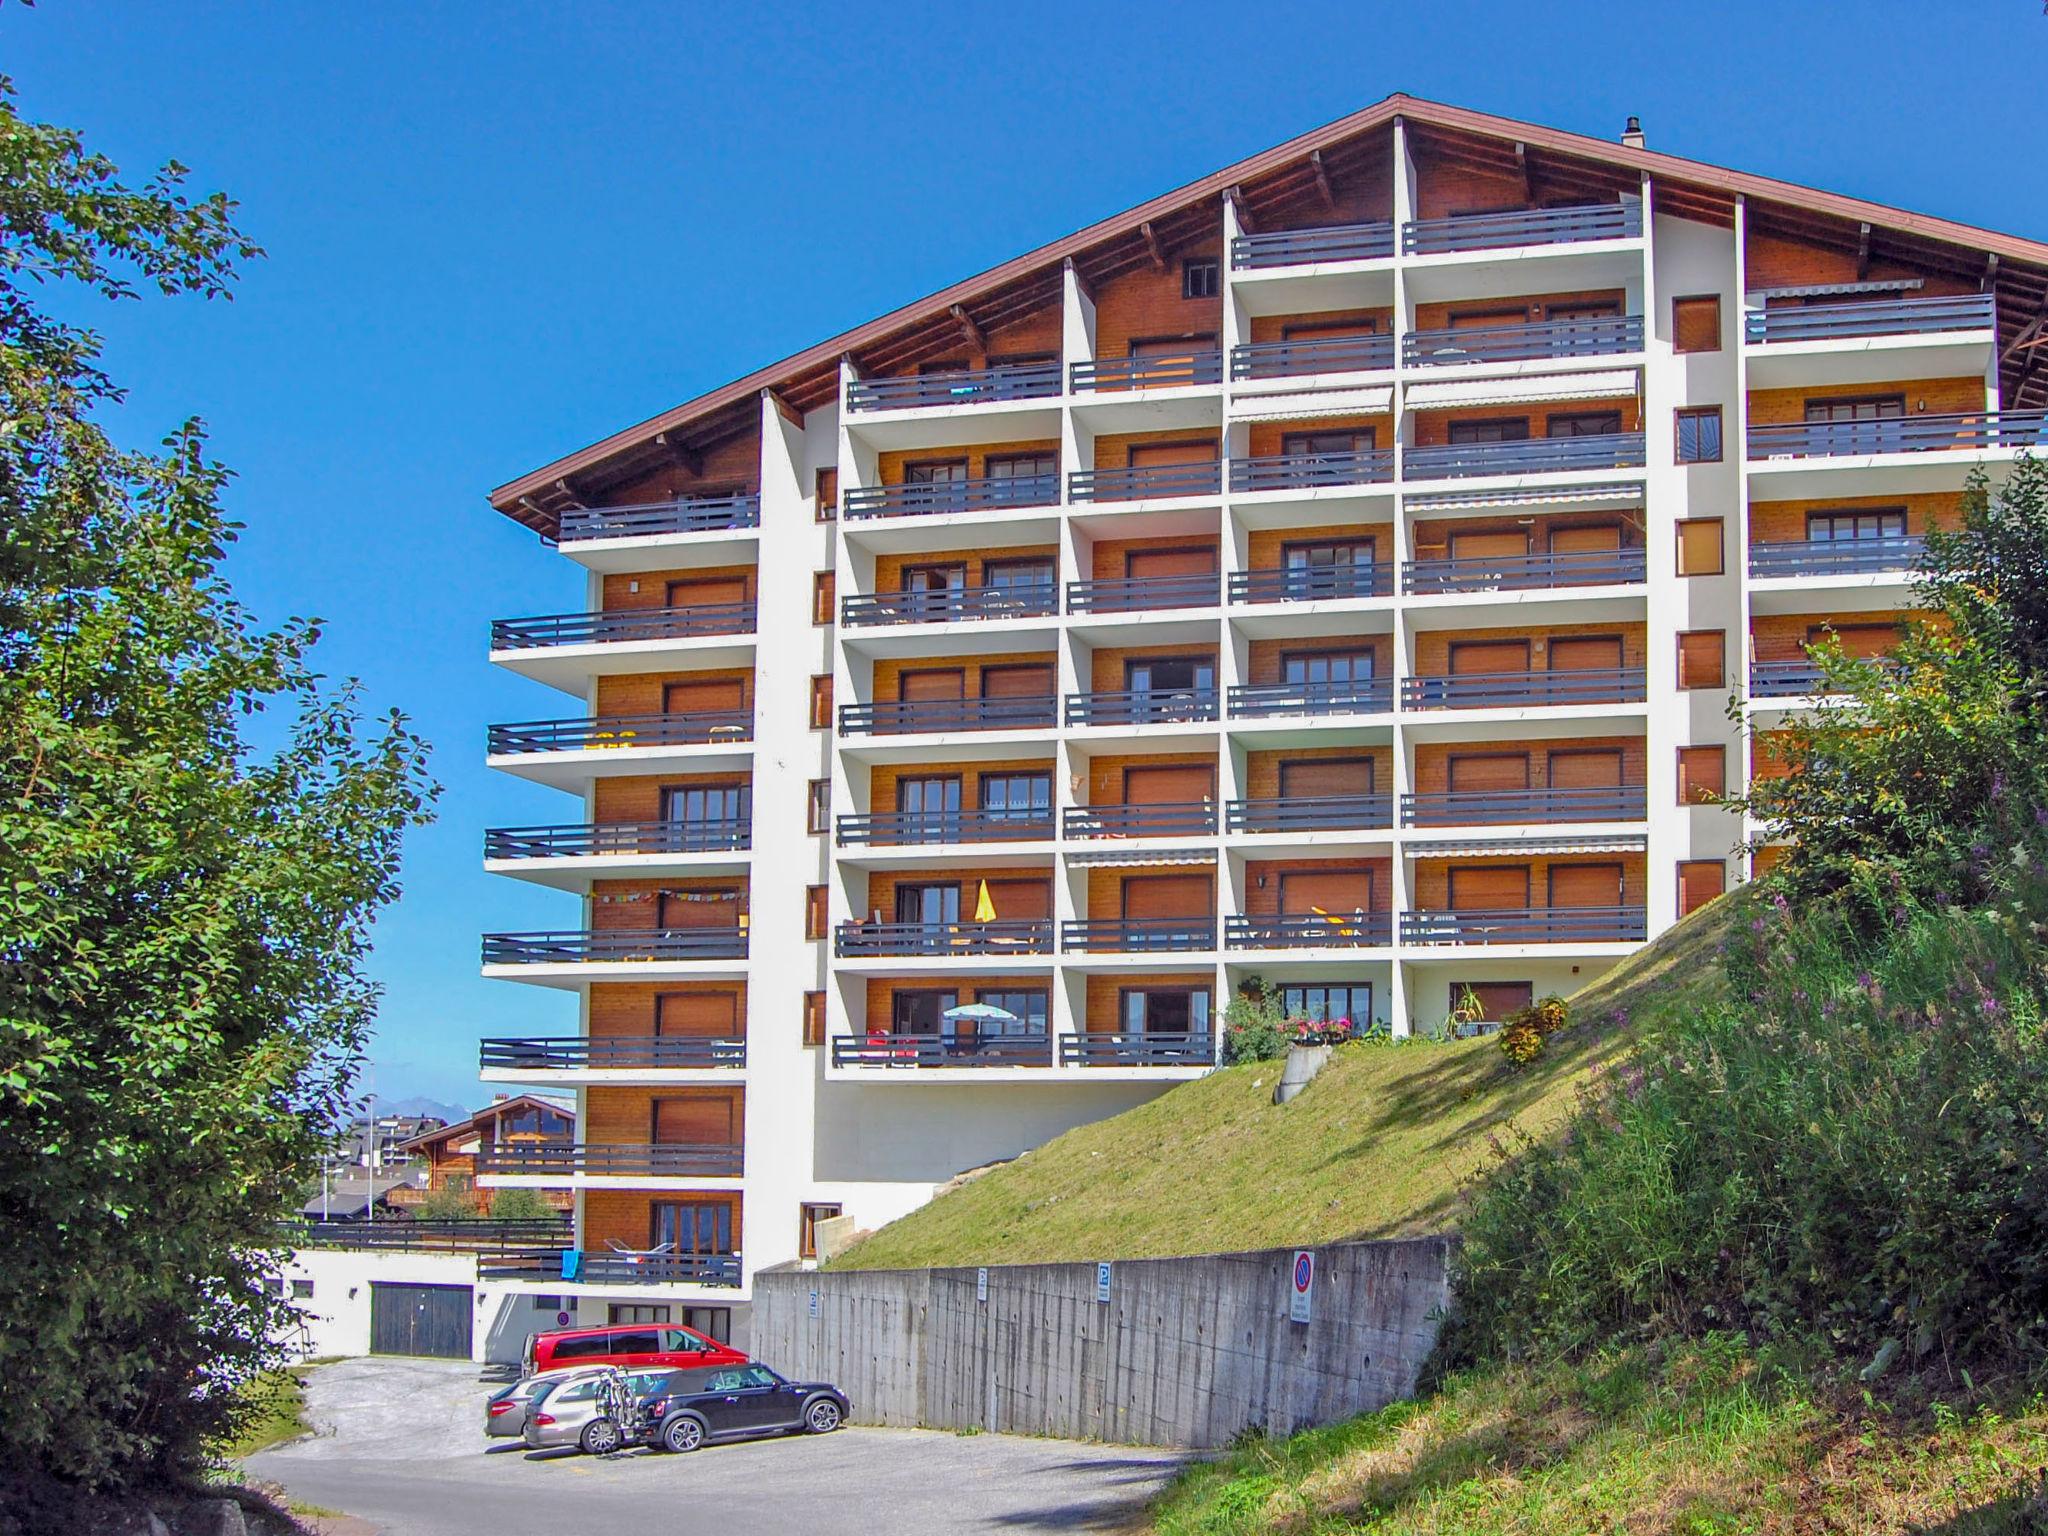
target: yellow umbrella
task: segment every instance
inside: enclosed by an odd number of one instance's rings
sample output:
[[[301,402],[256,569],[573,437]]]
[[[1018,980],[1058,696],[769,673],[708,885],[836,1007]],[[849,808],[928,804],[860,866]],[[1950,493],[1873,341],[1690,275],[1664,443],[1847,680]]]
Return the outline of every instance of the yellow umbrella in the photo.
[[[984,878],[979,884],[978,896],[974,916],[976,921],[986,923],[995,919],[996,911],[987,883]]]

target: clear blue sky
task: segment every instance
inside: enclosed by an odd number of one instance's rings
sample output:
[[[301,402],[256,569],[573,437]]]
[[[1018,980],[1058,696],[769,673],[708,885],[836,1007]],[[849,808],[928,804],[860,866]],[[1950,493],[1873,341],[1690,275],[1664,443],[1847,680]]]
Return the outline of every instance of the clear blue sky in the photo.
[[[2048,30],[2040,0],[1542,5],[1421,0],[1390,4],[860,6],[451,3],[404,6],[50,0],[0,11],[0,60],[31,115],[77,127],[135,176],[173,155],[237,198],[268,259],[250,268],[234,305],[152,302],[102,314],[114,373],[133,387],[120,430],[148,441],[189,412],[210,421],[217,455],[241,473],[229,501],[248,529],[229,566],[237,590],[265,618],[314,613],[329,621],[323,668],[364,679],[370,702],[402,706],[436,745],[442,819],[408,843],[403,902],[380,922],[374,971],[388,988],[376,1050],[376,1090],[474,1103],[479,1036],[574,1029],[571,996],[477,978],[479,931],[574,925],[575,899],[480,873],[482,828],[570,819],[571,800],[482,769],[485,723],[573,713],[565,697],[485,665],[490,618],[580,607],[578,570],[485,506],[487,487],[811,342],[1398,90],[1606,137],[1639,113],[1653,147],[2023,234],[2048,237],[2039,101]]]

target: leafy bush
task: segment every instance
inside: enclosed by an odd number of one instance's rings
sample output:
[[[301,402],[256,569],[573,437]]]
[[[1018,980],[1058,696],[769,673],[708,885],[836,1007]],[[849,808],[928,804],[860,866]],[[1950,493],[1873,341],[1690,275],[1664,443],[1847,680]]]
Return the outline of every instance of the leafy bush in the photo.
[[[1549,1037],[1564,1028],[1568,1021],[1568,1006],[1563,998],[1551,994],[1509,1014],[1504,1020],[1499,1043],[1503,1053],[1516,1067],[1525,1066],[1537,1059]]]
[[[476,1194],[465,1184],[451,1183],[445,1187],[431,1190],[412,1207],[416,1219],[434,1221],[472,1220],[480,1218],[483,1212]]]
[[[558,1214],[539,1190],[515,1187],[495,1190],[490,1198],[489,1215],[492,1220],[529,1222],[555,1219]]]
[[[1277,998],[1267,991],[1261,978],[1251,975],[1242,981],[1224,1011],[1224,1027],[1221,1051],[1223,1063],[1232,1064],[1272,1060],[1282,1055],[1288,1047],[1289,1038]]]

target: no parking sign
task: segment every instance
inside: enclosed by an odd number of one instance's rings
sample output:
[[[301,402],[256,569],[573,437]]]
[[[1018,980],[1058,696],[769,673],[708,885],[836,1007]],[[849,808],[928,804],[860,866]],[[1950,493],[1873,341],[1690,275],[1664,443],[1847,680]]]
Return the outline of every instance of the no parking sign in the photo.
[[[1314,1255],[1312,1251],[1300,1250],[1295,1252],[1290,1279],[1289,1316],[1291,1322],[1305,1324],[1311,1321],[1312,1299],[1315,1271]]]

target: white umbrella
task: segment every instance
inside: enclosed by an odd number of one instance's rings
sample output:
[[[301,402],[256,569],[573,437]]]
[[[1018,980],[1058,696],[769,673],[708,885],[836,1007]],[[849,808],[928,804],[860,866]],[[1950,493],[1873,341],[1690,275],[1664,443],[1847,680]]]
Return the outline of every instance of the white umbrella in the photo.
[[[995,1005],[980,1003],[970,1003],[943,1011],[942,1018],[951,1021],[996,1022],[1001,1023],[1017,1022],[1019,1017],[1010,1011]]]

